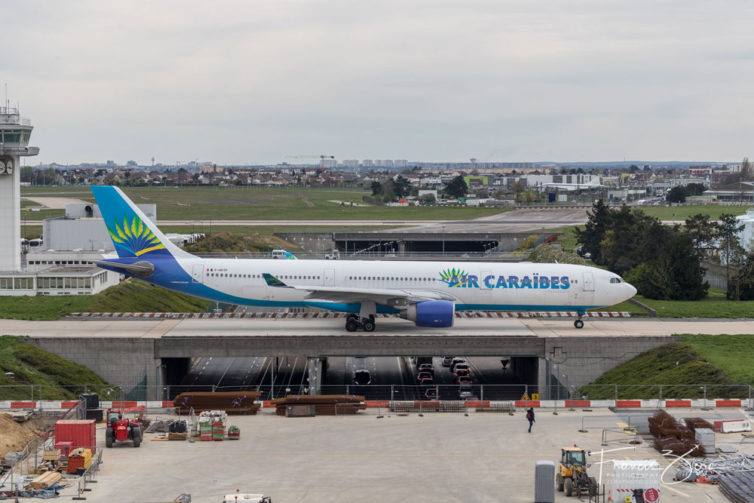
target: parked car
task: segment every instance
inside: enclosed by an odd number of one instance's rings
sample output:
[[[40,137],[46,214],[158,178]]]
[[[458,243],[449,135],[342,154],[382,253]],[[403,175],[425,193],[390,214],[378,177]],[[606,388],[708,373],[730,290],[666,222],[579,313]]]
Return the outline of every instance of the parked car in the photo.
[[[454,357],[450,356],[444,356],[442,362],[442,366],[445,367],[450,367],[451,364]]]
[[[425,390],[425,394],[424,395],[426,399],[437,399],[437,389],[433,387]]]
[[[359,385],[367,385],[371,383],[371,376],[369,371],[365,369],[359,369],[354,372],[354,384]]]

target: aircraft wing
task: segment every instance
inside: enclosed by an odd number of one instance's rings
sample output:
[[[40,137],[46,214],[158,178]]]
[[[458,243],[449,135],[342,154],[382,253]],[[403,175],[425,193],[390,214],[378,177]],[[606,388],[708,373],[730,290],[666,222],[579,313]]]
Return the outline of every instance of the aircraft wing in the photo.
[[[264,272],[263,277],[269,286],[287,288],[308,292],[307,298],[339,302],[352,302],[369,301],[385,305],[391,300],[404,299],[410,302],[416,302],[428,300],[455,300],[454,297],[446,295],[433,291],[414,289],[351,288],[347,287],[305,286],[288,285],[271,275]]]

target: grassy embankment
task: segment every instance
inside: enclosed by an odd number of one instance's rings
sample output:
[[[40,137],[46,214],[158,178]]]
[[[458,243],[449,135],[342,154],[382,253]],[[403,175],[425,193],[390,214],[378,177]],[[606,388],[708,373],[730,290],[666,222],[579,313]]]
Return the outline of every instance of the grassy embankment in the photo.
[[[662,385],[662,398],[702,398],[705,390],[699,385],[707,385],[707,398],[737,397],[746,398],[749,392],[747,385],[754,385],[754,368],[751,364],[754,353],[754,334],[741,335],[681,335],[681,341],[668,344],[645,352],[607,372],[592,383],[579,389],[579,394],[586,395],[591,399],[615,399],[617,383],[618,398],[655,399],[660,397],[660,385]]]
[[[90,296],[46,296],[24,297],[1,297],[0,302],[0,318],[10,319],[51,320],[58,319],[72,312],[203,312],[207,310],[211,302],[171,291],[137,280],[130,280],[110,288],[99,294]]]
[[[74,399],[84,390],[81,385],[86,383],[89,391],[102,391],[110,387],[105,381],[87,368],[64,359],[30,344],[23,342],[21,338],[0,335],[0,400],[16,399],[27,400],[33,399],[31,385],[35,385],[33,398],[49,400]],[[14,377],[7,376],[10,371]]]

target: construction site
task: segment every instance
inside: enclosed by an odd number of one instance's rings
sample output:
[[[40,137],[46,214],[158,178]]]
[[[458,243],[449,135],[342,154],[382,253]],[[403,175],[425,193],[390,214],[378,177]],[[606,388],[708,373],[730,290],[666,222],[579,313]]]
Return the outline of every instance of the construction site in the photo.
[[[262,402],[256,392],[181,393],[171,402],[103,402],[92,392],[70,402],[6,402],[13,412],[0,415],[0,453],[3,465],[0,481],[0,498],[55,498],[69,500],[136,502],[143,503],[251,501],[257,502],[352,501],[476,501],[553,502],[557,501],[634,502],[677,501],[750,502],[753,492],[754,442],[745,404],[714,403],[715,407],[691,407],[691,403],[676,404],[626,403],[603,404],[580,401],[369,401],[358,395],[292,395]]]

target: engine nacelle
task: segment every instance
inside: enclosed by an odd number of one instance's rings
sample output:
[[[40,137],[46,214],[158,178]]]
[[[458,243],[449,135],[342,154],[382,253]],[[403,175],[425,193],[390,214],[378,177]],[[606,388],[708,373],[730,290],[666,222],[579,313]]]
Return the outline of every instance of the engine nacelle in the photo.
[[[425,327],[452,327],[454,319],[454,302],[442,300],[440,301],[424,301],[409,305],[406,309],[402,310],[400,314],[401,318],[416,322],[416,326]]]

